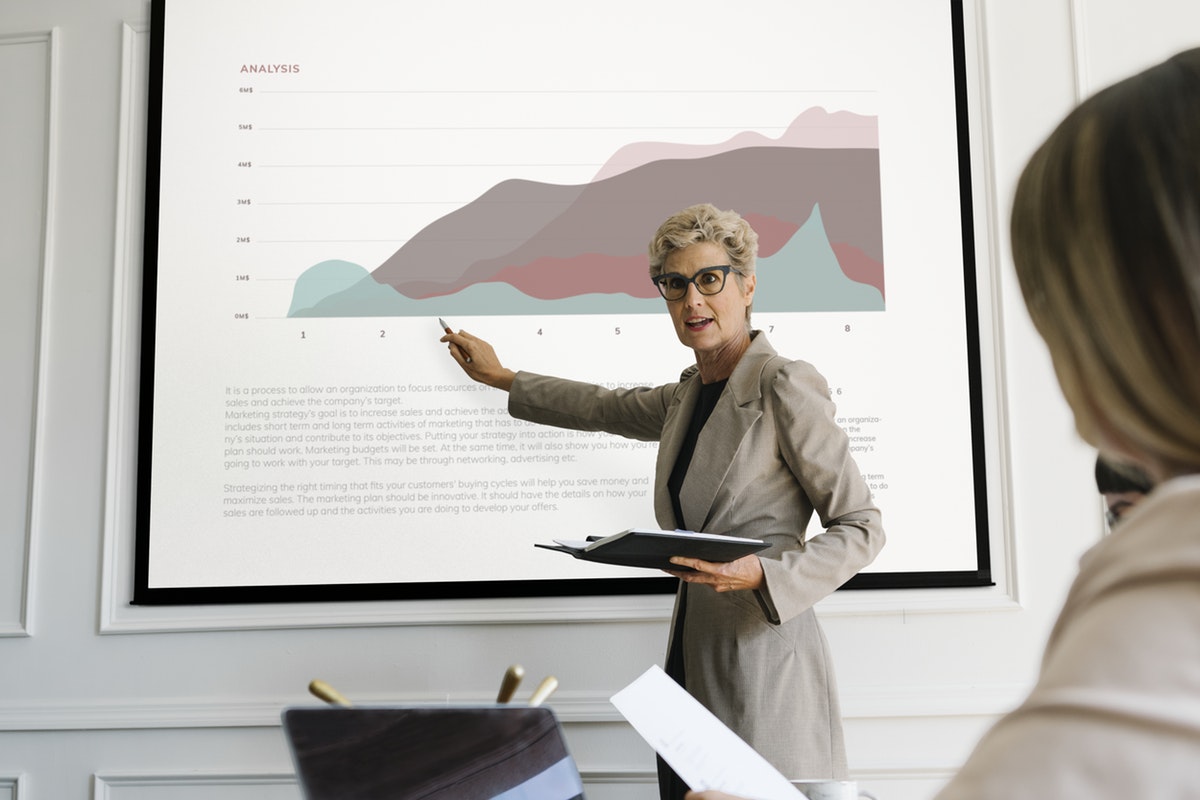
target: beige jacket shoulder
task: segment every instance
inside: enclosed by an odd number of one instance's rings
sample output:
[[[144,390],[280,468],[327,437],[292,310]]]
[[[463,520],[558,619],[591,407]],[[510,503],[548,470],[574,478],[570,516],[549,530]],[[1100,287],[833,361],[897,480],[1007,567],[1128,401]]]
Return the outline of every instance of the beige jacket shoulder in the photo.
[[[938,800],[995,800],[1200,798],[1200,475],[1165,482],[1129,513],[1114,533],[1087,552],[1047,644],[1040,675],[1028,699],[989,730],[957,777],[938,795]]]

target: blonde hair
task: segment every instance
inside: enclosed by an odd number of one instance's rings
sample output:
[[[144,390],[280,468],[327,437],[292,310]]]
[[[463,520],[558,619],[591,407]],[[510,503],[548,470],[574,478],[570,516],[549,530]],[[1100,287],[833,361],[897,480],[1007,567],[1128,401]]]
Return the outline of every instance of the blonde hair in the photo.
[[[1018,182],[1011,219],[1013,256],[1022,293],[1034,323],[1050,350],[1058,379],[1082,437],[1107,453],[1139,462],[1159,478],[1200,471],[1200,49],[1189,50],[1096,94],[1070,113],[1032,157]]]
[[[671,216],[659,226],[648,247],[650,278],[663,274],[666,260],[671,253],[702,242],[714,242],[724,249],[739,286],[744,289],[743,277],[755,274],[758,245],[758,235],[744,218],[733,210],[721,210],[710,204],[705,203],[691,206]],[[746,320],[749,325],[751,310],[749,305],[746,310]]]

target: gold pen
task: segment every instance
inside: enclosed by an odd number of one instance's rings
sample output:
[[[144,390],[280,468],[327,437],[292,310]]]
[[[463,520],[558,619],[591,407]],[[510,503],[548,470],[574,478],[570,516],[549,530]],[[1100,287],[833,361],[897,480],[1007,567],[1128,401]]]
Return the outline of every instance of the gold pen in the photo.
[[[501,686],[496,701],[498,703],[505,704],[510,701],[517,688],[524,676],[524,670],[522,666],[518,664],[512,664],[506,671],[503,677]]]

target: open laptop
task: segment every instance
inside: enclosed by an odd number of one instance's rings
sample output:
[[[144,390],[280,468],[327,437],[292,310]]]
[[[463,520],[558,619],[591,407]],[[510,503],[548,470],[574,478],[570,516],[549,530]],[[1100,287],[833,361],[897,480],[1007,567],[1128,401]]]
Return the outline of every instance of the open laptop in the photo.
[[[418,707],[292,707],[284,710],[281,721],[306,800],[564,800],[583,800],[582,781],[554,713],[547,707],[492,705],[473,707],[430,706]]]

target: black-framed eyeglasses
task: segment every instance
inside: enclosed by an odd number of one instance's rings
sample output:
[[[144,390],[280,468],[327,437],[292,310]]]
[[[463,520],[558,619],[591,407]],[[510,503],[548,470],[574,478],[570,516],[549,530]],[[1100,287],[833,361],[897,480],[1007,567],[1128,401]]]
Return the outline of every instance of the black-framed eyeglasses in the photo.
[[[728,274],[732,271],[736,272],[731,265],[721,265],[703,268],[689,278],[677,273],[667,273],[657,276],[652,279],[665,300],[670,301],[678,301],[686,296],[689,284],[694,284],[701,295],[711,296],[720,293],[724,288]]]
[[[1136,500],[1132,500],[1121,498],[1114,498],[1110,505],[1106,503],[1105,519],[1109,529],[1115,527],[1123,518],[1126,513],[1136,504]]]

